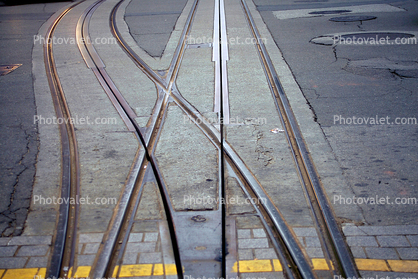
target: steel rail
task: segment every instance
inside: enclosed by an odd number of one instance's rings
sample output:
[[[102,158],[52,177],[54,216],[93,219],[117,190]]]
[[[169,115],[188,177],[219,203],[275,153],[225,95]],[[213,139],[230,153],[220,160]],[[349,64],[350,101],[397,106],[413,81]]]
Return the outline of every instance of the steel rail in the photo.
[[[230,144],[225,140],[221,141],[221,136],[219,131],[212,125],[207,125],[208,122],[205,119],[179,92],[173,91],[172,95],[174,100],[178,105],[196,124],[213,144],[219,148],[222,143],[225,156],[226,160],[238,170],[240,174],[250,186],[252,191],[261,202],[264,208],[275,227],[293,258],[299,270],[305,278],[315,278],[310,265],[289,226],[281,214],[255,176],[248,168],[243,160],[239,156]]]
[[[162,95],[159,94],[159,100],[163,99],[164,106],[157,104],[153,111],[158,111],[158,114],[166,114],[166,110],[168,105],[168,101],[171,97],[171,92],[175,87],[175,82],[178,72],[186,47],[186,38],[190,31],[197,6],[198,1],[194,1],[187,19],[181,36],[169,68],[167,72],[166,81],[167,86],[160,88]],[[162,117],[153,117],[150,124],[152,124],[148,127],[147,140],[147,148],[149,153],[152,154],[152,157],[155,161],[154,152],[160,134],[164,116]],[[112,33],[117,34],[118,41],[123,44],[124,42],[117,28],[114,15],[117,11],[114,11],[111,17],[112,21],[111,28],[116,29]],[[178,223],[183,219],[182,214],[173,214]],[[162,187],[161,192],[168,197],[169,193],[166,187]],[[134,54],[126,52],[130,55],[132,59],[136,60]],[[156,176],[162,177],[157,166],[157,171]],[[223,267],[225,266],[225,258],[223,255],[222,259]],[[142,66],[138,67],[144,71],[147,67]],[[219,274],[225,274],[225,268],[221,269],[223,271]],[[137,61],[137,65],[143,63],[143,61]],[[182,231],[179,224],[177,227],[179,231]],[[223,179],[221,179],[219,184],[223,184]],[[169,206],[171,210],[173,208],[170,202]],[[127,49],[127,47],[122,45],[123,49]],[[222,224],[222,228],[224,228],[225,221]],[[222,233],[223,237],[225,234],[224,229]],[[218,213],[222,216],[222,211]],[[223,191],[219,191],[220,194],[224,192]],[[158,85],[157,81],[153,81]],[[155,110],[158,106],[159,110]],[[119,5],[114,8],[119,8]],[[185,256],[186,261],[187,257]],[[163,179],[162,182],[164,184]]]
[[[50,262],[46,273],[46,277],[51,278],[67,278],[70,270],[74,263],[74,259],[76,246],[76,232],[79,215],[79,205],[70,206],[70,203],[62,203],[59,208],[59,215],[57,223],[57,229],[54,238],[54,244]],[[58,125],[61,139],[61,170],[62,174],[61,183],[61,197],[65,199],[75,198],[79,195],[80,177],[79,178],[80,171],[77,142],[74,126],[71,121],[63,121]],[[57,118],[67,120],[71,119],[71,116],[60,81],[57,71],[53,53],[53,48],[52,39],[55,30],[61,20],[75,7],[81,3],[81,2],[72,5],[63,11],[53,22],[49,27],[46,33],[46,42],[43,47],[44,51],[44,61],[46,73]]]
[[[289,102],[280,82],[276,71],[265,47],[245,0],[240,0],[247,19],[247,22],[256,41],[258,53],[264,69],[277,109],[279,112],[283,126],[298,170],[309,205],[314,216],[317,229],[321,242],[326,250],[326,254],[334,264],[328,263],[330,268],[335,274],[336,270],[344,277],[359,277],[353,258],[345,242],[336,220],[329,201],[318,175],[304,140],[295,116],[294,115]]]
[[[110,230],[106,235],[107,239],[99,252],[99,256],[96,260],[90,273],[93,278],[97,278],[112,277],[113,273],[111,262],[112,264],[120,258],[116,252],[118,239],[121,237],[121,230],[125,223],[129,222],[129,218],[128,214],[132,207],[137,207],[136,202],[142,193],[137,193],[135,198],[134,192],[136,185],[141,183],[140,178],[144,170],[143,166],[149,162],[155,172],[156,166],[146,147],[145,141],[141,133],[141,129],[136,122],[134,118],[136,116],[117,88],[104,68],[104,65],[99,55],[92,45],[84,44],[85,41],[89,42],[89,22],[94,12],[104,1],[99,0],[84,11],[77,24],[77,33],[80,39],[77,40],[78,46],[85,60],[87,65],[94,73],[115,107],[127,126],[129,130],[132,130],[144,148],[139,151],[136,157],[129,176],[121,199],[118,207],[110,223]],[[166,212],[168,225],[172,238],[172,242],[178,275],[182,277],[182,270],[175,237],[173,237],[174,228],[170,212]],[[162,196],[164,208],[168,207],[166,199]],[[157,184],[161,186],[161,182],[156,176]],[[140,191],[144,188],[140,187]]]
[[[170,91],[176,79],[185,50],[186,44],[186,38],[191,30],[192,22],[194,18],[199,0],[194,0],[192,6],[181,35],[179,43],[175,51],[171,62],[168,71],[166,81],[167,85],[166,90]]]
[[[303,268],[310,278],[315,278],[315,275],[310,271],[310,266],[304,255],[304,254],[290,228],[286,223],[283,217],[265,192],[263,188],[245,164],[226,140],[222,142],[220,132],[212,125],[207,125],[208,121],[186,100],[182,96],[175,87],[174,83],[177,71],[173,67],[172,74],[168,75],[167,79],[171,85],[167,88],[162,89],[167,97],[168,94],[187,116],[189,116],[201,130],[208,139],[219,149],[223,148],[225,154],[230,161],[244,178],[246,182],[250,185],[252,190],[259,199],[267,202],[262,205],[268,214],[274,226],[279,233],[291,255],[297,255],[293,259],[297,264]],[[181,59],[184,47],[180,42],[177,51],[179,59]],[[155,143],[147,146],[149,154],[153,154]],[[114,22],[115,32],[120,39],[121,37]],[[137,66],[144,71],[147,68],[143,65]],[[119,5],[114,7],[113,15],[116,11]],[[145,62],[137,61],[138,65]],[[174,64],[179,65],[180,60]],[[113,21],[115,21],[115,17],[112,15]],[[125,41],[119,40],[120,44]],[[126,46],[121,46],[126,50]],[[183,32],[184,37],[187,33]],[[294,273],[298,273],[297,269]],[[127,54],[132,56],[132,53]]]
[[[267,220],[271,220],[268,213],[265,211],[264,207],[258,207],[254,200],[251,198],[250,201],[259,216],[262,223],[266,230],[269,237],[272,241],[273,246],[277,253],[279,261],[282,263],[283,272],[287,275],[287,278],[292,279],[297,279],[301,278],[299,271],[297,266],[293,260],[285,244],[280,237],[276,238],[272,228],[268,224]],[[251,186],[247,184],[245,178],[241,175],[240,171],[236,169],[236,166],[228,159],[227,166],[230,173],[236,178],[247,197],[253,197],[256,196],[253,192]],[[261,216],[266,216],[266,218],[262,218]]]
[[[220,2],[215,5],[215,14],[217,13],[220,15],[214,17],[219,19],[219,29],[213,31],[221,34],[220,35],[221,39],[217,42],[214,41],[214,45],[218,45],[219,51],[218,56],[215,61],[220,67],[220,73],[214,73],[219,75],[219,80],[218,78],[220,92],[219,93],[219,100],[221,103],[219,114],[220,124],[220,138],[221,142],[224,142],[225,138],[224,124],[229,124],[229,110],[228,87],[226,61],[228,58],[228,49],[225,43],[227,39],[226,34],[225,9],[223,0],[216,0]],[[228,253],[227,249],[226,234],[226,207],[225,203],[221,203],[222,229],[222,265],[221,269],[223,278],[225,278],[227,274],[226,267],[226,258]],[[220,186],[220,195],[223,200],[226,200],[225,170],[225,157],[223,144],[221,144],[219,152]]]

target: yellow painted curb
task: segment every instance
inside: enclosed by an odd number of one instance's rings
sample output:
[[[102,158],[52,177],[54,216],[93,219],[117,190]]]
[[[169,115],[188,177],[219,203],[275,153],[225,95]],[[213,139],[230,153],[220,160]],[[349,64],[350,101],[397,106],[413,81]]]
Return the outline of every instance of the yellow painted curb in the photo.
[[[3,277],[3,279],[26,279],[33,279],[36,275],[38,272],[38,268],[27,268],[23,269],[8,269],[5,273]]]
[[[362,259],[358,258],[354,260],[359,271],[365,271],[406,272],[414,273],[418,273],[418,260],[392,260],[370,259]],[[137,264],[135,265],[122,265],[120,272],[119,277],[135,277],[150,276],[177,275],[176,264]],[[245,260],[235,262],[232,268],[233,272],[245,273],[262,272],[280,272],[284,270],[278,259],[266,260]],[[46,275],[46,268],[24,268],[20,269],[0,269],[0,278],[3,279],[35,279],[43,279]],[[329,270],[326,260],[322,258],[313,258],[312,265],[314,270]],[[87,278],[91,270],[91,266],[78,266],[73,278]],[[119,266],[116,266],[113,275],[114,277],[118,274]]]
[[[388,263],[392,271],[399,272],[405,272],[418,273],[418,261],[408,260],[388,260]]]
[[[164,268],[163,264],[155,264],[154,267],[153,275],[156,276],[160,275],[164,275]]]
[[[355,259],[355,262],[357,266],[358,270],[369,271],[390,271],[388,266],[385,260],[373,259]]]
[[[274,271],[280,272],[283,271],[282,265],[281,264],[279,260],[277,259],[273,259],[272,262],[273,260]]]
[[[145,276],[151,276],[152,272],[153,264],[140,264],[136,265],[122,265],[121,269],[120,270],[119,277],[126,277]]]
[[[312,261],[312,265],[313,263],[314,270],[329,270],[329,267],[326,260],[321,258],[313,258]]]
[[[239,261],[239,270],[241,273],[256,272],[269,272],[273,271],[271,263],[271,260],[249,260],[247,261]]]
[[[74,277],[78,278],[79,277],[83,278],[84,277],[88,277],[90,272],[91,268],[90,266],[79,266],[76,271],[74,275]]]

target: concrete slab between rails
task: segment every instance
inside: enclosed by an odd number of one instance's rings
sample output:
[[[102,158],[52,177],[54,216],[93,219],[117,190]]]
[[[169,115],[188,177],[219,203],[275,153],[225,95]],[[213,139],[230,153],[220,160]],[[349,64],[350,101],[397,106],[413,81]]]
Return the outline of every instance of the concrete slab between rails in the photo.
[[[140,144],[133,133],[129,131],[97,79],[92,70],[87,67],[76,44],[68,45],[55,45],[53,50],[59,76],[68,106],[73,117],[90,119],[90,123],[75,123],[80,165],[80,197],[89,198],[91,201],[80,205],[79,232],[101,232],[106,231],[114,209],[120,197]],[[83,12],[95,1],[86,1],[77,6],[66,15],[57,27],[54,36],[59,37],[71,38],[75,39],[75,28],[70,28],[66,26],[75,26]],[[109,201],[101,202],[102,198]]]
[[[242,43],[252,37],[239,0],[228,2],[225,7],[226,11],[227,23],[229,59],[227,63],[228,69],[228,78],[230,113],[230,125],[225,125],[225,131],[226,138],[254,175],[290,226],[312,225],[312,220],[294,163],[285,134],[271,132],[275,129],[283,131],[280,117],[273,101],[271,92],[266,81],[266,77],[254,44]]]
[[[135,40],[130,33],[130,28],[124,19],[124,14],[125,16],[127,6],[129,5],[131,1],[124,1],[119,8],[117,15],[117,22],[119,30],[122,36],[127,43],[138,55],[142,59],[154,70],[164,70],[168,69],[174,53],[179,41],[184,26],[193,3],[193,1],[188,1],[185,6],[182,12],[177,21],[174,29],[171,33],[170,37],[166,46],[164,50],[163,56],[160,58],[152,57],[142,49],[138,46]]]
[[[202,202],[202,198],[210,198],[210,201],[216,201],[219,196],[218,190],[219,180],[218,176],[219,162],[219,157],[217,148],[206,138],[194,124],[187,120],[187,116],[175,104],[168,106],[166,119],[161,131],[161,136],[156,148],[155,155],[164,180],[168,190],[173,208],[177,211],[202,210],[215,210],[219,207],[217,202]],[[184,132],[179,134],[179,130]]]
[[[247,1],[248,5],[261,36],[264,40],[266,48],[278,74],[281,83],[286,94],[301,131],[322,183],[329,198],[335,195],[344,195],[351,196],[354,194],[349,189],[348,184],[342,174],[342,171],[331,148],[327,142],[321,129],[318,123],[314,122],[314,116],[308,105],[306,100],[290,69],[276,45],[271,35],[252,1]],[[340,206],[334,208],[336,216],[339,217],[341,222],[363,222],[364,218],[359,207],[350,205]]]
[[[138,125],[145,126],[151,116],[153,108],[157,99],[157,90],[155,84],[139,69],[122,49],[113,36],[109,27],[109,19],[112,8],[120,1],[114,0],[112,1],[107,1],[100,5],[93,15],[90,24],[90,35],[92,42],[104,40],[106,43],[94,44],[97,51],[106,67],[105,69],[119,90],[138,117]],[[118,26],[121,25],[118,21]]]

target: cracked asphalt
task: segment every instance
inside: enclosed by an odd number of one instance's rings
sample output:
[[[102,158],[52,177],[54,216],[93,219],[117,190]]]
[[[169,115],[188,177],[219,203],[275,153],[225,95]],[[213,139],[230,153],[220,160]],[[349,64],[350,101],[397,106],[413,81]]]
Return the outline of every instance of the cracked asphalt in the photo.
[[[354,197],[362,200],[363,204],[353,204],[353,208],[359,206],[364,214],[366,224],[377,225],[416,224],[418,220],[416,213],[417,204],[396,204],[396,200],[418,199],[418,125],[413,124],[418,117],[418,44],[367,45],[341,44],[323,44],[324,36],[332,34],[358,33],[379,31],[414,32],[418,31],[418,1],[412,1],[328,1],[316,3],[309,1],[283,1],[279,6],[275,1],[265,0],[255,0],[256,5],[293,73],[304,95],[314,114],[315,121],[319,123],[351,187],[352,197],[333,197],[332,203],[336,207]],[[362,4],[387,4],[400,10],[395,12],[373,12],[348,14],[351,16],[364,15],[377,17],[373,20],[349,22],[335,22],[328,20],[332,17],[348,15],[330,14],[318,17],[297,17],[286,19],[279,19],[274,15],[275,11],[306,9],[337,8]],[[388,198],[384,204],[364,204],[365,200],[381,198]],[[411,123],[404,125],[393,125],[398,116],[400,122],[412,117]],[[378,124],[381,118],[385,118],[382,124]]]
[[[39,4],[20,6],[3,6],[0,10],[0,65],[23,64],[19,68],[8,74],[0,77],[0,232],[1,236],[16,236],[21,234],[29,210],[35,174],[36,160],[39,146],[37,125],[33,121],[36,111],[36,107],[33,88],[32,65],[32,57],[33,37],[44,22],[65,3],[62,3]]]

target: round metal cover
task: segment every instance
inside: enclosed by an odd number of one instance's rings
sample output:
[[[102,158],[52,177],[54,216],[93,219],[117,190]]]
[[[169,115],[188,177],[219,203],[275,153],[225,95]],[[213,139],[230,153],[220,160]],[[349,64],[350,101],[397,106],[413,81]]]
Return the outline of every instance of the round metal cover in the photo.
[[[381,38],[389,40],[394,40],[398,38],[402,39],[403,38],[409,38],[414,37],[414,35],[406,33],[384,32],[377,32],[373,33],[353,33],[349,34],[341,35],[341,38],[353,38],[355,37],[356,39],[361,38],[366,40],[369,39],[373,39],[380,40]]]
[[[378,18],[374,16],[345,16],[343,17],[334,17],[329,19],[330,21],[339,22],[348,22],[363,21],[372,20]]]
[[[342,13],[351,12],[351,10],[326,10],[324,11],[316,11],[308,13],[310,14],[325,14],[323,15],[330,14],[337,14]]]

